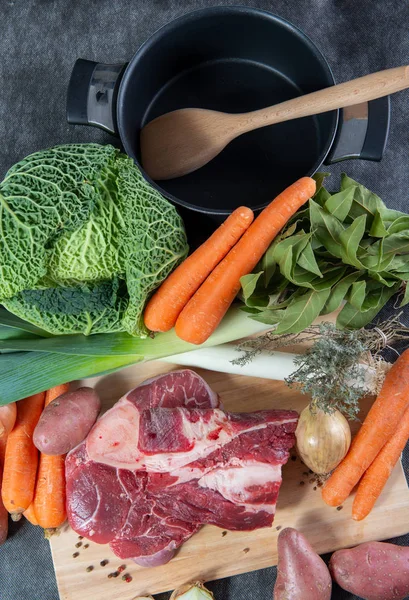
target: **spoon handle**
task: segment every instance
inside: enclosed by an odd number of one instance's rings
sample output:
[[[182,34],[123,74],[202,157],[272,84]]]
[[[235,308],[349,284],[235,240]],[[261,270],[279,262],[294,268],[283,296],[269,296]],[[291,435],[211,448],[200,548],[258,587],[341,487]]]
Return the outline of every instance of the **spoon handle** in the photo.
[[[237,116],[236,126],[243,133],[265,126],[282,122],[293,119],[314,115],[372,100],[409,88],[409,66],[402,66],[381,71],[371,74],[315,92],[295,98],[273,106]]]

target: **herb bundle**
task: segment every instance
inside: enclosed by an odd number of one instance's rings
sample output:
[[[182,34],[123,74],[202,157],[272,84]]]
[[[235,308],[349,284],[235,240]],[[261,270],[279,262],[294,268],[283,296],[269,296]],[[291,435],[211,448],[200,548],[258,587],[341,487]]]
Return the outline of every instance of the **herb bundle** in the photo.
[[[246,365],[262,352],[270,352],[273,356],[275,350],[293,345],[300,341],[312,343],[311,347],[304,353],[295,357],[294,362],[297,368],[285,381],[290,387],[297,386],[301,392],[311,396],[311,407],[332,414],[336,409],[350,419],[356,418],[359,411],[359,399],[366,394],[378,394],[386,372],[391,365],[381,358],[381,351],[398,340],[409,340],[409,329],[400,323],[398,315],[369,329],[362,328],[355,330],[339,330],[333,323],[325,322],[309,327],[301,333],[277,335],[271,331],[256,338],[244,341],[236,349],[243,354],[232,363],[242,366]],[[368,368],[373,370],[373,377],[367,382],[365,376]]]
[[[241,279],[242,288],[241,297],[245,305],[243,309],[254,319],[263,323],[274,325],[276,334],[301,332],[310,325],[316,317],[330,313],[342,307],[336,322],[338,329],[358,329],[371,322],[388,300],[395,294],[402,292],[401,307],[409,302],[409,215],[398,211],[388,209],[378,196],[344,174],[341,179],[341,190],[333,195],[323,187],[322,182],[326,174],[317,174],[318,189],[308,207],[296,213],[270,247],[254,272]]]

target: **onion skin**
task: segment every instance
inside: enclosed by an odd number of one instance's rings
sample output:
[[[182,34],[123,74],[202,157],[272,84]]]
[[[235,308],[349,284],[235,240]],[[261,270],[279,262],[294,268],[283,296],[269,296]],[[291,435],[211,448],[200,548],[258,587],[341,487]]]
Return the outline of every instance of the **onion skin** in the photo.
[[[330,414],[317,409],[312,412],[309,405],[301,412],[296,431],[296,448],[304,464],[310,468],[314,473],[322,475],[328,474],[338,465],[348,452],[351,442],[351,431],[348,422],[345,418],[338,410]]]
[[[185,584],[173,592],[169,600],[189,600],[189,591],[200,590],[202,593],[200,597],[204,596],[203,599],[214,600],[214,597],[212,593],[204,587],[203,583],[199,581],[197,582]],[[199,596],[195,595],[195,599]]]

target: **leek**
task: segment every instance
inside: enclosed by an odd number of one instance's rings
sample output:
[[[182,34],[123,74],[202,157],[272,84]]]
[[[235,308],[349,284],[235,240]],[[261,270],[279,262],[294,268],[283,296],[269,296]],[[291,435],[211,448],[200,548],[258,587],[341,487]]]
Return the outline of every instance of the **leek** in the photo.
[[[201,368],[231,374],[235,374],[272,380],[285,381],[298,370],[299,366],[295,360],[298,355],[290,353],[277,351],[261,351],[248,362],[237,364],[240,348],[234,343],[226,343],[215,347],[205,348],[163,358],[163,361],[189,367]],[[365,393],[377,393],[379,374],[376,368],[365,363],[360,363],[358,367],[363,376],[362,387]],[[347,378],[346,383],[352,387],[356,385],[356,380]]]
[[[294,363],[294,359],[296,355],[283,352],[274,351],[274,353],[268,352],[260,352],[252,361],[242,365],[232,362],[239,357],[237,345],[232,343],[226,343],[215,347],[205,348],[163,358],[163,361],[180,365],[200,368],[232,374],[236,374],[275,380],[283,380],[295,371],[297,367]]]
[[[153,360],[190,351],[196,347],[178,338],[173,331],[157,335],[153,338],[140,339],[124,334],[96,334],[88,337],[73,335],[32,338],[33,332],[21,333],[15,339],[8,339],[0,334],[0,377],[1,381],[0,394],[0,406],[12,402],[62,383],[113,372],[139,362]],[[237,307],[232,307],[215,332],[201,347],[214,346],[253,335],[265,330],[269,327],[251,319]],[[0,327],[3,323],[3,315],[0,313]],[[13,326],[18,331],[18,321]]]

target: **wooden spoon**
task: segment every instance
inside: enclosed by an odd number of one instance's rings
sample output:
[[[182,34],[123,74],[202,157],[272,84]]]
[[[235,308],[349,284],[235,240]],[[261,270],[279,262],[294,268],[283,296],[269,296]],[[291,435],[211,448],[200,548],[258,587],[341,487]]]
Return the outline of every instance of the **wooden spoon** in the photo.
[[[155,180],[171,179],[187,174],[201,167],[213,159],[233,140],[244,133],[266,126],[290,120],[322,113],[376,99],[409,87],[409,66],[402,66],[375,73],[286,101],[270,107],[246,113],[232,114],[203,109],[189,108],[177,110],[158,117],[146,125],[141,132],[141,143],[142,165],[150,177]]]

